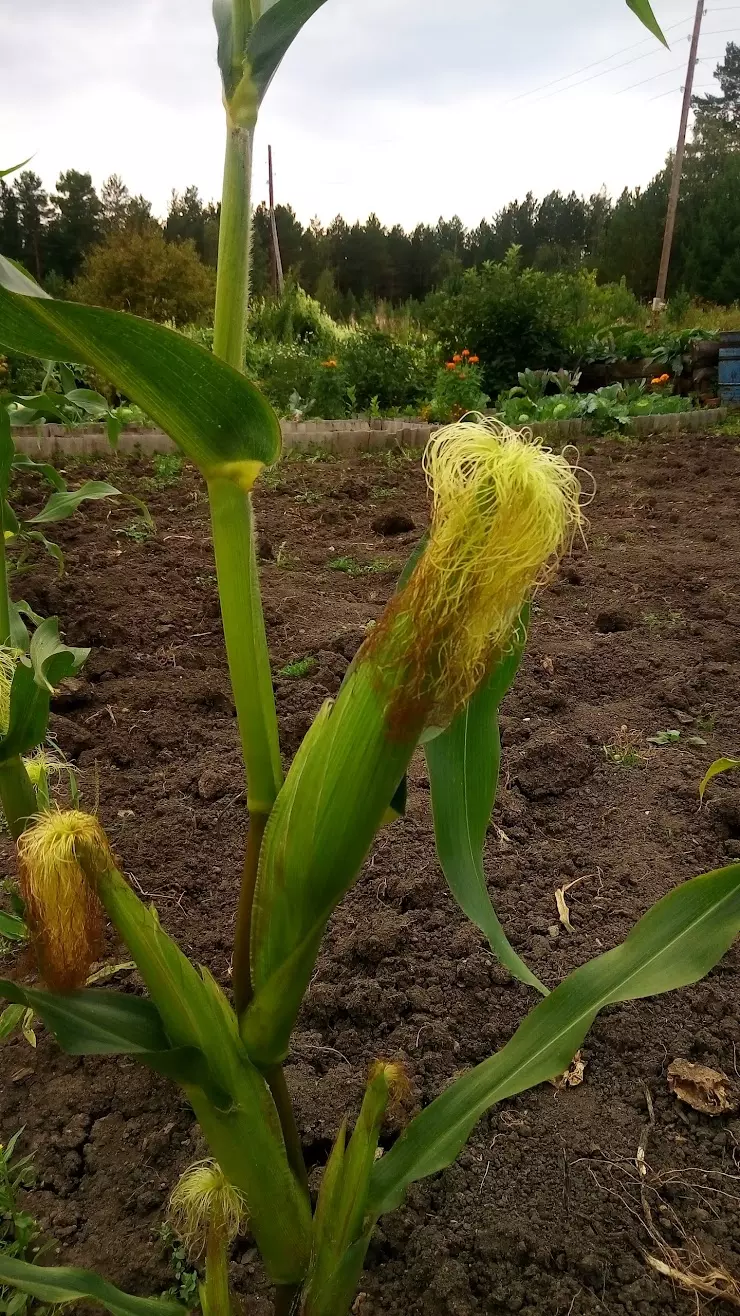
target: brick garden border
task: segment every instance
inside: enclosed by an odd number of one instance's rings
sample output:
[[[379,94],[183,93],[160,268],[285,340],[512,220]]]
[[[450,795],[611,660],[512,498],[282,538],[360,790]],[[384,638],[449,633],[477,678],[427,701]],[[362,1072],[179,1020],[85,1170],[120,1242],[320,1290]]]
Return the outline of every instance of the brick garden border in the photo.
[[[284,449],[288,451],[318,448],[340,454],[367,450],[400,447],[419,448],[425,445],[430,435],[439,426],[409,419],[355,419],[332,421],[281,422]],[[105,428],[101,425],[71,431],[60,425],[42,425],[35,427],[17,427],[12,430],[17,449],[31,456],[50,458],[57,452],[67,455],[102,455],[110,451]],[[664,415],[632,417],[624,432],[634,436],[694,431],[715,427],[728,417],[727,407]],[[119,438],[118,451],[125,454],[141,453],[147,455],[177,451],[176,445],[160,430],[144,428],[126,428]],[[535,422],[529,427],[535,435],[549,440],[556,446],[590,435],[587,422],[582,419]]]

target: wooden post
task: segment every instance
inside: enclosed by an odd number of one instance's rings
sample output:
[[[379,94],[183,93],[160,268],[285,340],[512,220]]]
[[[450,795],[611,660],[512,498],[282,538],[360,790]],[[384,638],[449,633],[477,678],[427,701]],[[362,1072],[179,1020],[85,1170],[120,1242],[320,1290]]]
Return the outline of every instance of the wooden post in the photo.
[[[284,285],[284,280],[275,215],[272,157],[271,145],[268,145],[268,167],[269,201],[271,235],[273,287],[275,294],[282,297]]]
[[[698,0],[690,48],[677,145],[674,158],[664,236],[656,293],[653,305],[653,310],[660,310],[665,302],[668,273],[673,242],[680,190],[688,120],[691,104],[694,77],[701,26],[704,10],[704,0]]]

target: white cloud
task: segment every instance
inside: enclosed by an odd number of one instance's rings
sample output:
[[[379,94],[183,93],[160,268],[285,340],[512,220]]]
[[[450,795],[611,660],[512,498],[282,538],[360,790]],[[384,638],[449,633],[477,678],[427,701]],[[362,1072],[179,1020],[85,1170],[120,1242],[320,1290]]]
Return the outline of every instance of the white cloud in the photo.
[[[302,218],[363,217],[373,209],[386,222],[414,223],[456,213],[471,224],[529,189],[539,196],[553,188],[589,193],[604,184],[612,191],[647,181],[661,165],[675,135],[692,6],[689,0],[657,0],[656,11],[676,41],[668,53],[647,36],[622,0],[478,0],[455,6],[447,0],[329,0],[299,36],[268,93],[260,120],[255,159],[255,190],[258,200],[266,192],[266,144],[273,142],[279,200],[291,201]],[[97,184],[115,171],[163,213],[171,190],[196,182],[206,198],[220,191],[223,120],[209,0],[26,0],[22,9],[1,0],[3,34],[0,87],[0,138],[3,164],[36,152],[33,166],[50,186],[62,168],[90,169]],[[720,56],[727,38],[706,36],[701,53]],[[700,65],[698,85],[708,84],[715,59]],[[719,16],[705,28],[720,29]]]

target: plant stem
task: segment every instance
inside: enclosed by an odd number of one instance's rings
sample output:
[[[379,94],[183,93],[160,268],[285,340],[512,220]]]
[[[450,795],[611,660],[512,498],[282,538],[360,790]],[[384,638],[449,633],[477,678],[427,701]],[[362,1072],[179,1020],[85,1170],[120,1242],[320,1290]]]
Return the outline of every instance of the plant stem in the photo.
[[[288,1161],[299,1183],[309,1196],[308,1177],[304,1159],[300,1137],[282,1065],[275,1065],[266,1071],[265,1077],[271,1091],[280,1120]]]
[[[0,763],[0,799],[8,828],[14,840],[18,839],[25,829],[29,820],[37,813],[38,807],[34,789],[25,767],[20,757],[16,756]]]
[[[277,721],[259,587],[250,497],[231,480],[216,477],[208,483],[219,592],[227,654],[247,775],[248,793],[247,803],[251,814],[269,814],[282,781]]]
[[[248,302],[251,234],[251,181],[253,130],[233,125],[227,121],[227,130],[219,237],[213,352],[239,370],[243,371],[243,362]]]
[[[0,644],[9,645],[11,641],[10,610],[10,604],[3,515],[2,498],[0,498]]]
[[[225,1241],[214,1228],[209,1228],[206,1248],[205,1271],[205,1281],[203,1286],[204,1316],[229,1316],[232,1311],[229,1284],[227,1251]]]
[[[238,903],[232,964],[232,982],[236,1012],[238,1016],[247,1008],[252,998],[250,940],[252,911],[260,850],[268,815],[261,813],[251,813],[244,866]]]

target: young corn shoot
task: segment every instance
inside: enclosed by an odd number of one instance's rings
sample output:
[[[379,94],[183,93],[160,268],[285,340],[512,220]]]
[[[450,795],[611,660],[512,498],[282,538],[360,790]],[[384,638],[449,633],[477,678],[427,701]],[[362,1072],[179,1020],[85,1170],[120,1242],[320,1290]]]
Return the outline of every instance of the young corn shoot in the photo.
[[[210,1159],[192,1165],[184,1172],[169,1199],[169,1216],[172,1227],[193,1260],[205,1259],[205,1279],[199,1288],[203,1316],[228,1316],[232,1309],[228,1272],[228,1251],[231,1244],[247,1224],[248,1214],[243,1194],[230,1183],[216,1161]]]

